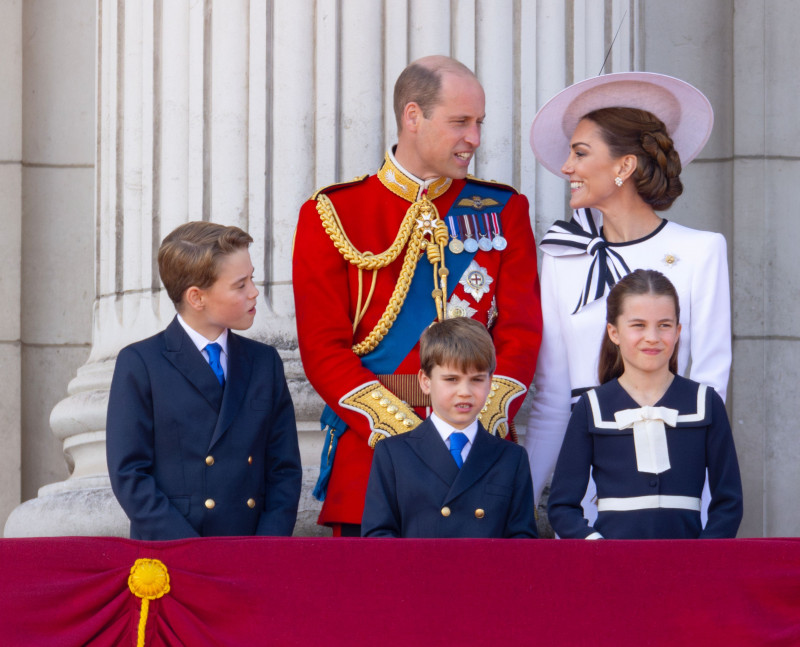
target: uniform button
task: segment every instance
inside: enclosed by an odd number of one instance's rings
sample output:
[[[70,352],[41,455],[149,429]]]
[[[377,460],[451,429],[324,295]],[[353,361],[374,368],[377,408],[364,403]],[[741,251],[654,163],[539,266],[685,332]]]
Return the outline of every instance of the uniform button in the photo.
[[[215,506],[215,501],[212,499],[207,499],[205,502],[205,507],[210,510],[214,508]]]
[[[441,509],[441,513],[443,517],[449,517],[451,513],[451,511],[449,507],[446,506]]]
[[[212,466],[213,465],[215,461],[213,457],[213,456],[210,455],[206,457],[205,462],[208,466]]]
[[[248,464],[252,465],[253,461],[253,457],[251,456],[249,456],[247,460]]]
[[[479,509],[476,509],[474,514],[477,519],[481,519],[485,517],[485,512],[483,509],[477,508]]]
[[[256,503],[254,499],[252,498],[251,498],[247,500],[247,506],[252,509],[253,508],[255,507]]]

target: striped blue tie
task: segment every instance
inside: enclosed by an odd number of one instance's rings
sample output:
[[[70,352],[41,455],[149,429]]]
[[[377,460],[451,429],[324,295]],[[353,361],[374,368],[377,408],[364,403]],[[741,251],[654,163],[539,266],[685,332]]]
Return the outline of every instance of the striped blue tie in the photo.
[[[463,464],[463,459],[461,453],[467,442],[467,438],[465,434],[460,432],[454,432],[449,436],[450,442],[450,452],[458,467],[461,468]]]
[[[225,382],[225,376],[220,361],[221,346],[217,343],[210,343],[205,348],[209,357],[209,365],[216,376],[221,386],[224,386]]]

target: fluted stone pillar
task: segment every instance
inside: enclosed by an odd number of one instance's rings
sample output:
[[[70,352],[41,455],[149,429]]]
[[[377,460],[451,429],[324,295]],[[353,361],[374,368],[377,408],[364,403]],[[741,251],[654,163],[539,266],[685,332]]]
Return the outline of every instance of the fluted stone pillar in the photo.
[[[22,191],[22,48],[22,3],[0,3],[0,86],[3,90],[0,94],[0,195],[9,197],[0,201],[0,228],[3,233],[0,240],[0,304],[19,304],[21,299],[20,271],[21,267]],[[4,388],[0,392],[0,409],[3,413],[3,424],[0,428],[0,443],[6,455],[5,469],[0,470],[0,519],[5,518],[19,501],[21,490],[21,380],[22,371],[20,311],[13,307],[4,307],[0,313],[0,363],[4,368]]]
[[[53,432],[62,443],[72,472],[68,479],[42,487],[38,497],[17,508],[6,523],[6,536],[94,534],[127,536],[129,526],[110,489],[105,459],[105,414],[116,353],[125,345],[163,329],[174,316],[174,308],[159,282],[155,256],[162,237],[180,223],[202,219],[240,226],[253,234],[252,256],[262,300],[254,326],[246,334],[276,346],[283,358],[301,423],[301,446],[309,491],[322,441],[302,419],[315,417],[304,401],[311,399],[296,349],[291,283],[291,244],[297,208],[311,190],[311,149],[295,135],[313,131],[313,105],[307,83],[297,80],[310,77],[313,70],[313,3],[249,0],[152,2],[101,0],[98,5],[97,72],[98,125],[96,191],[97,241],[92,347],[89,359],[69,385],[69,395],[50,414]],[[305,496],[301,508],[300,532],[311,533],[316,514]]]

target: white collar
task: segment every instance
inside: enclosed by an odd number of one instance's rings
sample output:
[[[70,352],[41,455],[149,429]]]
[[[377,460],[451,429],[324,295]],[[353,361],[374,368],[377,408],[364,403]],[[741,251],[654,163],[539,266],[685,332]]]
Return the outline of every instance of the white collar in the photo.
[[[460,432],[465,434],[468,440],[469,445],[473,444],[477,434],[478,426],[477,418],[467,427],[464,429],[456,429],[432,412],[430,418],[441,438],[446,443],[452,433],[456,432]]]
[[[213,343],[219,344],[223,353],[227,356],[227,350],[228,328],[224,329],[223,331],[216,340],[209,340],[195,330],[182,318],[180,314],[177,314],[177,320],[190,338],[194,345],[202,352],[208,344]]]

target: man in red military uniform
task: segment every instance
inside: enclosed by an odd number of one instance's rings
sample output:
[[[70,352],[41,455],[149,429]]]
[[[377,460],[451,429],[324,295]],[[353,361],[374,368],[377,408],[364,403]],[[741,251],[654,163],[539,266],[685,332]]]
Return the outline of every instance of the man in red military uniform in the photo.
[[[434,320],[463,315],[482,321],[491,332],[497,353],[497,367],[490,396],[479,420],[490,433],[513,436],[512,420],[531,382],[541,337],[541,314],[535,248],[527,199],[510,187],[467,177],[467,168],[479,145],[485,105],[484,91],[474,74],[459,62],[443,56],[431,56],[408,65],[395,84],[394,105],[398,126],[398,145],[387,154],[378,174],[322,189],[302,206],[295,239],[293,274],[300,353],[308,379],[327,404],[321,420],[326,437],[316,495],[324,501],[319,523],[333,526],[335,535],[358,536],[374,444],[385,436],[406,432],[427,416],[429,403],[417,384],[419,335]]]

